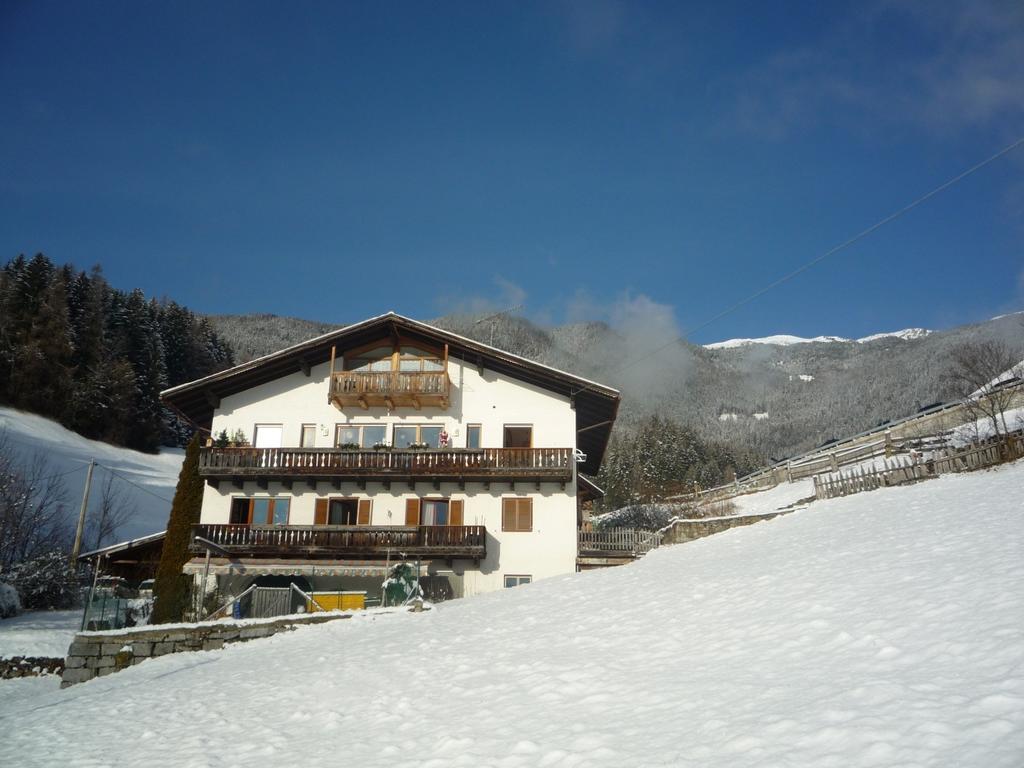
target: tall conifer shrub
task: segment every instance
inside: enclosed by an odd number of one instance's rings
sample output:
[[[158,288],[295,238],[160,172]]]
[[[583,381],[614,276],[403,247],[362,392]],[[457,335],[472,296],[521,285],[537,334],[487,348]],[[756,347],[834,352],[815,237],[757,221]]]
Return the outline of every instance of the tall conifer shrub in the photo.
[[[191,526],[199,522],[204,486],[198,472],[200,448],[199,436],[197,432],[187,447],[168,522],[167,531],[154,585],[155,606],[151,621],[155,623],[169,623],[182,621],[189,606],[190,590],[190,578],[182,573],[183,566],[190,558],[189,547],[191,532]]]

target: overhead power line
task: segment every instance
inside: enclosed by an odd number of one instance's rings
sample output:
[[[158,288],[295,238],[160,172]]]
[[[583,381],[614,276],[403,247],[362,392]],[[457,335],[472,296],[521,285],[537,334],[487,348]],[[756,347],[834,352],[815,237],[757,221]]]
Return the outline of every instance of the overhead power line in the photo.
[[[681,341],[685,341],[687,336],[710,325],[810,269],[830,257],[848,248],[872,234],[884,226],[900,218],[932,198],[1011,152],[1024,144],[1024,135],[995,153],[957,174],[906,205],[883,218],[849,238],[717,313],[706,320],[684,331],[683,335],[622,363],[607,372],[615,372],[644,360]],[[573,393],[578,394],[590,387],[584,386]]]
[[[113,476],[158,499],[169,504],[173,504],[173,501],[156,493],[148,488],[130,479],[111,467],[101,463],[97,463],[97,465],[109,472]]]

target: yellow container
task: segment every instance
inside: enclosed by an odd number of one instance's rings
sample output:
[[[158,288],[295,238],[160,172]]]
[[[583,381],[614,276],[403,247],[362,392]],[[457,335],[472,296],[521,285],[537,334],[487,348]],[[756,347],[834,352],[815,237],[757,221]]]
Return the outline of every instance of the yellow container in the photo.
[[[366,591],[343,591],[339,592],[312,592],[312,599],[325,611],[336,610],[361,610],[365,608]],[[311,602],[307,602],[307,611],[312,612],[319,609]]]

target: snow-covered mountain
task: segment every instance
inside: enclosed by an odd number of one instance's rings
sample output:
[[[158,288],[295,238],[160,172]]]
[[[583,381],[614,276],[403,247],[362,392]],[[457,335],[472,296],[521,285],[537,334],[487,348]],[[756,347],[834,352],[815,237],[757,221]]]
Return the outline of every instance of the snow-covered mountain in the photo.
[[[61,475],[65,486],[68,514],[76,519],[84,488],[87,464],[91,458],[97,461],[90,494],[90,509],[101,503],[103,485],[109,475],[114,474],[113,486],[121,495],[121,502],[135,513],[116,534],[119,541],[163,530],[166,525],[184,454],[182,449],[164,449],[156,455],[142,453],[85,438],[44,417],[0,406],[0,442],[23,464],[38,456],[46,457],[48,471],[53,475]]]
[[[1020,490],[1024,483],[1024,461],[1011,466],[813,503],[804,511],[662,550],[633,565],[566,576],[440,605],[427,613],[370,613],[215,651],[172,654],[60,691],[54,679],[0,681],[0,765],[109,764],[170,768],[216,764],[279,767],[346,764],[368,768],[400,766],[701,766],[705,768],[936,766],[1020,767],[1024,750],[1024,569]]]
[[[708,349],[728,349],[759,344],[786,346],[809,343],[823,343],[846,342],[851,340],[835,336],[821,336],[808,338],[782,334],[757,338],[740,338],[727,340],[703,345]]]
[[[897,331],[874,334],[856,339],[852,339],[836,336],[819,336],[811,338],[783,334],[756,338],[739,338],[702,345],[707,349],[728,349],[753,345],[757,344],[783,346],[814,343],[866,343],[888,338],[907,340],[919,339],[929,335],[932,331],[922,328],[910,328]]]

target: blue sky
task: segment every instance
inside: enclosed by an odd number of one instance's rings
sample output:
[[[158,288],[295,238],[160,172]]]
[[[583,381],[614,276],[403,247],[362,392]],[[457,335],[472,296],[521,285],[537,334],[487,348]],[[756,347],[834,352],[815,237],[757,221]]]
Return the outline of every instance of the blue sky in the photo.
[[[39,252],[84,268],[100,262],[113,285],[169,296],[203,313],[270,312],[344,324],[391,309],[419,318],[523,304],[525,315],[550,324],[582,319],[665,324],[685,332],[1024,134],[1024,6],[1016,2],[619,3],[601,0],[589,3],[3,3],[0,11],[0,257]],[[1024,147],[846,251],[691,336],[695,342],[779,333],[856,335],[911,326],[942,328],[1024,308]]]

